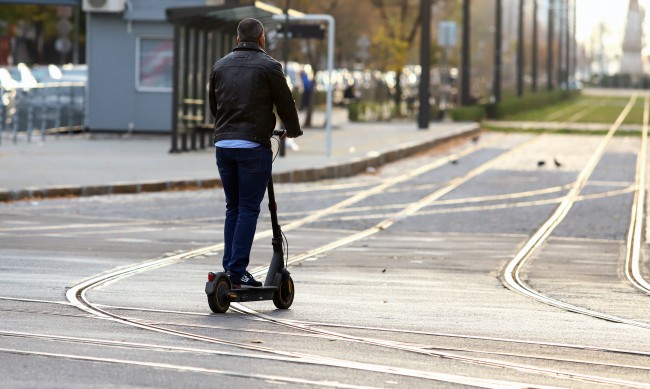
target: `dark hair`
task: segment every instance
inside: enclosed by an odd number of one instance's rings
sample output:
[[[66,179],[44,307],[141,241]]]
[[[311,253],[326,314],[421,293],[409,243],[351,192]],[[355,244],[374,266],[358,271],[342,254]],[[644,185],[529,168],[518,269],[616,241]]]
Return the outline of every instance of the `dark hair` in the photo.
[[[264,32],[264,28],[261,22],[256,19],[251,18],[247,18],[240,22],[237,28],[237,33],[240,42],[250,42],[257,43],[260,37]]]

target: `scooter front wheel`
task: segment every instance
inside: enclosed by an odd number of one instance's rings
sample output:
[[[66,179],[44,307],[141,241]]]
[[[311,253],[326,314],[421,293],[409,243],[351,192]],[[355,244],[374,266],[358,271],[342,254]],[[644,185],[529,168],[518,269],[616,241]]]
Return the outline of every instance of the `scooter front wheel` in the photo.
[[[230,301],[228,298],[228,291],[232,288],[229,280],[226,276],[222,276],[216,281],[216,285],[214,293],[207,294],[208,303],[211,310],[215,313],[224,313],[228,310],[230,305]]]
[[[280,284],[279,282],[278,288],[275,292],[273,296],[273,302],[275,306],[279,309],[288,309],[292,304],[294,297],[295,290],[293,280],[289,274],[282,274]]]

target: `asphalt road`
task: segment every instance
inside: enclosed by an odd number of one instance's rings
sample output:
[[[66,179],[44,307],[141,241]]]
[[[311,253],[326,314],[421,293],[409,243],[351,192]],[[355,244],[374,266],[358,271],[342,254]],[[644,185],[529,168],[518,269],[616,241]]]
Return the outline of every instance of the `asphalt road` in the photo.
[[[0,371],[2,387],[376,387],[388,388],[525,387],[650,387],[650,296],[625,278],[628,233],[640,202],[634,197],[642,178],[636,172],[642,138],[564,135],[522,135],[485,134],[477,141],[423,154],[350,179],[275,186],[280,219],[286,233],[296,296],[290,310],[277,310],[270,301],[233,305],[226,314],[212,314],[203,289],[208,271],[219,271],[225,196],[218,190],[78,198],[0,204]],[[254,243],[250,271],[262,271],[271,257],[270,237],[262,237]],[[636,250],[641,276],[649,279],[644,243]],[[258,223],[258,234],[268,234],[270,219],[266,210]],[[526,251],[530,240],[545,230],[548,234]]]

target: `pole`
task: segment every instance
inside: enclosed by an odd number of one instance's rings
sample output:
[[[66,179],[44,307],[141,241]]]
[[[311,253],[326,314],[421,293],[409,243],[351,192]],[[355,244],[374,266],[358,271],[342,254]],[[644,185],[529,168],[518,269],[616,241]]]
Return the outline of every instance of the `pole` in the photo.
[[[564,61],[563,57],[564,51],[564,41],[563,43],[565,25],[563,20],[564,18],[563,6],[564,0],[558,0],[558,10],[556,18],[559,24],[558,27],[559,30],[557,35],[558,45],[558,56],[557,60],[558,64],[557,69],[557,85],[562,89],[563,79]]]
[[[548,17],[547,45],[547,90],[553,90],[553,52],[554,16],[554,0],[549,0]]]
[[[494,102],[499,102],[501,99],[501,68],[502,60],[501,56],[502,48],[502,0],[496,0],[495,25],[494,60],[493,90],[493,96]]]
[[[74,20],[73,43],[73,64],[79,64],[79,41],[80,19],[80,5],[76,5],[78,6],[74,6]]]
[[[334,56],[335,28],[335,19],[331,15],[328,19],[329,24],[328,39],[328,79],[329,79],[327,92],[326,109],[326,132],[327,136],[326,141],[326,155],[331,157],[332,139],[331,133],[332,121],[333,95],[332,74],[333,76]]]
[[[537,18],[538,10],[538,0],[533,0],[533,20],[532,53],[532,91],[537,92],[538,63],[538,52],[537,54],[538,46],[538,22]]]
[[[446,44],[443,48],[442,68],[444,73],[441,78],[442,88],[443,88],[442,99],[441,114],[440,116],[443,121],[447,119],[448,106],[449,102],[450,76],[449,78],[448,52],[448,47]],[[445,35],[444,40],[447,44],[450,38],[449,35],[449,29],[445,29]]]
[[[285,77],[288,73],[288,63],[289,41],[289,14],[290,0],[286,0],[285,4],[284,13],[284,24],[283,31],[284,35],[283,48],[283,55],[284,69]],[[281,137],[279,147],[279,156],[283,158],[286,154],[286,137]],[[281,128],[285,130],[284,124],[285,123],[281,123]]]
[[[173,65],[172,76],[173,80],[172,99],[172,110],[171,114],[172,118],[171,144],[170,153],[175,153],[179,152],[178,141],[178,126],[181,113],[179,111],[179,88],[181,84],[180,79],[180,71],[181,61],[180,57],[181,37],[180,38],[181,30],[179,25],[175,23],[174,26],[174,38]]]
[[[418,129],[428,129],[430,120],[430,107],[429,103],[430,91],[430,56],[431,34],[431,0],[420,0],[421,26],[421,44],[420,51],[421,73],[419,89],[419,102]]]
[[[326,155],[331,157],[331,149],[332,139],[331,131],[332,127],[333,91],[333,86],[331,82],[333,73],[334,55],[335,29],[335,20],[331,15],[317,14],[310,14],[312,15],[292,16],[290,19],[306,21],[324,21],[328,22],[328,58],[327,62],[328,80],[330,80],[327,85],[326,116]],[[286,18],[282,15],[278,15],[273,17],[274,20],[283,20]]]
[[[524,0],[519,0],[518,30],[517,58],[517,96],[523,96],[524,92],[524,30],[523,26],[524,20],[523,14]]]
[[[569,89],[569,71],[571,67],[571,38],[570,40],[571,33],[571,29],[570,31],[571,24],[569,21],[569,0],[565,0],[566,4],[565,3],[566,8],[564,12],[566,23],[564,38],[565,42],[564,47],[564,59],[565,63],[564,70],[564,85],[566,85],[566,89]]]
[[[470,62],[470,0],[463,0],[462,21],[462,43],[461,66],[462,70],[461,77],[461,105],[471,105],[470,96],[470,81],[471,77]]]
[[[573,31],[572,39],[573,53],[572,70],[574,78],[575,78],[577,70],[578,52],[578,46],[576,40],[577,19],[576,10],[576,0],[573,0],[572,6],[573,18],[573,28],[572,33]]]

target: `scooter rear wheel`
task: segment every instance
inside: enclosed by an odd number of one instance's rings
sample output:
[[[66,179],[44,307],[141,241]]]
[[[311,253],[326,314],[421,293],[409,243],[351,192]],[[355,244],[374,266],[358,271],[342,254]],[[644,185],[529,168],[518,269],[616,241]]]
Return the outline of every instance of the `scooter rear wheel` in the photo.
[[[217,281],[216,287],[214,293],[208,294],[207,297],[210,308],[214,313],[224,313],[228,310],[230,305],[230,301],[228,298],[228,292],[231,288],[230,282],[228,278],[222,275]]]
[[[273,296],[273,302],[275,306],[279,309],[288,309],[292,304],[294,297],[295,290],[293,281],[290,275],[285,274],[281,276],[281,281],[278,287]]]

